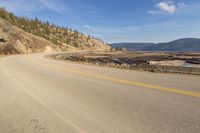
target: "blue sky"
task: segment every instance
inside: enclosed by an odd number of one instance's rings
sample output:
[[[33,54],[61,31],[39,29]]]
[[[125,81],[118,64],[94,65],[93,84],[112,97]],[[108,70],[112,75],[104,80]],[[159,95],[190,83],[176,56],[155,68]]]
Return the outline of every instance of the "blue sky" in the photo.
[[[164,42],[169,41],[180,38],[191,37],[196,37],[200,38],[200,0],[0,0],[0,5],[5,7],[8,10],[20,16],[26,16],[32,18],[36,16],[45,21],[49,21],[58,25],[63,26],[67,26],[71,28],[76,29],[86,34],[89,34],[93,36],[101,39],[108,43],[117,42]]]

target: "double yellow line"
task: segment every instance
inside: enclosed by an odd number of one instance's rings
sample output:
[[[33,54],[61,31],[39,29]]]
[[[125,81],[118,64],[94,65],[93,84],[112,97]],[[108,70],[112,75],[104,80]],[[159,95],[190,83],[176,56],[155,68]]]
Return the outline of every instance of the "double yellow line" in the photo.
[[[85,72],[80,71],[78,70],[67,68],[62,68],[50,65],[45,64],[44,66],[46,67],[53,68],[55,69],[64,71],[78,74],[90,77],[92,77],[105,80],[111,81],[119,83],[126,84],[134,86],[142,87],[160,91],[172,93],[185,95],[189,96],[196,97],[200,98],[200,93],[196,92],[182,90],[174,88],[163,87],[158,85],[148,84],[140,82],[131,81],[117,78],[113,77],[104,76],[102,75],[96,74]]]

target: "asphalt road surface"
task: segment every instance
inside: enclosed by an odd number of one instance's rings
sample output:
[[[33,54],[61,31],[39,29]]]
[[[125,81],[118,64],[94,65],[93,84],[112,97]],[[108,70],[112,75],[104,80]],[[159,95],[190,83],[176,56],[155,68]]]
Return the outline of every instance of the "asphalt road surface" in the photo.
[[[87,65],[59,61],[51,60],[44,58],[42,54],[36,54],[32,55],[21,55],[5,57],[0,59],[0,133],[69,133],[73,132],[100,133],[200,133],[200,76],[177,74],[165,74],[133,71]]]

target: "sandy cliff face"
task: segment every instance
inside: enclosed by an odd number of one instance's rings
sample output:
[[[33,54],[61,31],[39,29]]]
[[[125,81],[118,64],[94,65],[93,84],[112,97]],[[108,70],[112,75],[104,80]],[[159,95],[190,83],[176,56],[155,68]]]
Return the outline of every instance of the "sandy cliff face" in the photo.
[[[32,34],[26,32],[10,24],[6,21],[4,19],[0,18],[0,54],[14,54],[33,53],[46,52],[63,51],[67,51],[71,52],[83,50],[87,50],[104,51],[108,51],[110,50],[110,46],[100,41],[95,39],[91,39],[88,44],[81,43],[78,47],[74,47],[70,45],[64,43],[61,45],[57,45],[41,37],[36,36]]]
[[[6,21],[2,19],[0,19],[0,35],[1,39],[0,46],[0,53],[3,54],[15,54],[30,53],[34,53],[41,52],[45,51],[48,46],[53,51],[60,51],[61,49],[49,41],[46,40],[40,37],[35,36],[24,31],[14,26],[13,26]]]

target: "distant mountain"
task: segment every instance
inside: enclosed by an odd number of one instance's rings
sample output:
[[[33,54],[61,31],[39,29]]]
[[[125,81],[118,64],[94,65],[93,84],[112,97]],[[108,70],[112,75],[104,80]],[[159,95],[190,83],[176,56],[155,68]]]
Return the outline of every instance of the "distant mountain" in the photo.
[[[181,39],[166,43],[160,43],[155,45],[144,47],[143,46],[142,50],[149,51],[186,51],[190,52],[195,51],[200,51],[200,39],[194,38],[183,38],[185,39]]]
[[[115,43],[110,45],[115,48],[125,48],[129,50],[130,51],[137,51],[143,49],[145,47],[151,46],[156,44],[153,43]]]
[[[187,52],[200,51],[200,39],[196,38],[182,38],[184,39],[179,39],[171,42],[163,43],[156,43],[158,44],[152,43],[122,43],[112,44],[113,47],[120,47],[125,48],[131,51],[135,50],[144,51],[174,51]]]

